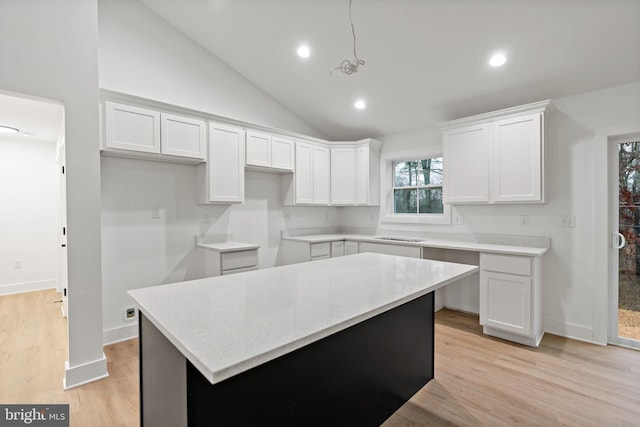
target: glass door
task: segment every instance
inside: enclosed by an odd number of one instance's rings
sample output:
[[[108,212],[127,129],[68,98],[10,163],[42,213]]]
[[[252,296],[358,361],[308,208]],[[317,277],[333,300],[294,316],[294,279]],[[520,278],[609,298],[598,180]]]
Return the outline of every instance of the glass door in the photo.
[[[611,314],[618,319],[613,325],[611,339],[613,343],[640,349],[640,137],[634,140],[616,141],[617,155],[617,185],[615,209],[617,222],[617,231],[613,237],[613,246],[617,251],[617,286],[613,286],[612,299],[612,305],[615,304],[615,312]]]

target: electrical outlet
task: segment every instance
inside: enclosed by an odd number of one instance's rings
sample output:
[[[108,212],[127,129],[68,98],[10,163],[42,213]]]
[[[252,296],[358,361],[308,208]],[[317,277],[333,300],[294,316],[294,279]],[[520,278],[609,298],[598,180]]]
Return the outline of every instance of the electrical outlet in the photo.
[[[158,208],[153,208],[152,211],[152,218],[155,219],[159,219],[161,218],[160,213],[160,209]]]
[[[570,228],[575,228],[575,216],[569,215],[564,215],[560,217],[561,221],[561,227]]]
[[[454,224],[457,225],[463,225],[464,223],[464,217],[459,215],[455,215],[457,216],[454,216]]]
[[[520,218],[520,225],[523,226],[528,226],[529,224],[529,219],[528,215],[521,215]]]
[[[127,307],[123,312],[123,317],[124,321],[132,321],[137,320],[137,312],[135,308],[133,307]]]
[[[20,260],[15,260],[14,263],[14,267],[12,268],[17,269],[21,269],[22,267],[22,261]]]

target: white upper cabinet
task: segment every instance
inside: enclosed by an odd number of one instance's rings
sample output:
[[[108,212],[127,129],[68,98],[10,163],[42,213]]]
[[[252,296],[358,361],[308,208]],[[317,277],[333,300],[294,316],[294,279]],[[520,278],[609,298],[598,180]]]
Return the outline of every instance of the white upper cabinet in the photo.
[[[356,170],[357,166],[356,161],[356,147],[331,147],[331,205],[356,205]]]
[[[204,159],[206,152],[206,125],[204,121],[163,113],[161,113],[161,152],[164,154],[186,157],[190,157],[196,159]]]
[[[192,163],[199,163],[205,161],[206,149],[206,125],[205,121],[175,115],[138,107],[115,103],[107,101],[105,105],[105,137],[102,151],[108,154],[159,160]]]
[[[440,125],[443,131],[444,197],[445,203],[544,203],[544,123],[545,115],[550,106],[549,100],[448,122]]]
[[[105,102],[105,112],[106,116],[105,127],[106,136],[105,141],[105,148],[117,149],[160,154],[160,113],[156,111],[120,104],[109,102]]]
[[[198,166],[198,198],[200,203],[244,203],[244,176],[245,146],[245,130],[234,126],[209,122],[209,145],[207,162]]]
[[[543,145],[541,121],[542,113],[537,113],[524,116],[500,120],[493,123],[493,139],[491,189],[491,199],[496,202],[543,201],[542,187],[543,181]]]
[[[380,142],[372,139],[368,139],[351,143],[340,142],[331,147],[331,205],[362,205],[366,206],[379,205],[379,179],[379,154]]]
[[[329,205],[329,169],[330,159],[328,146],[320,143],[297,141],[295,145],[295,171],[293,176],[285,175],[282,178],[282,183],[284,195],[284,205],[290,205],[298,204],[307,205]]]
[[[256,167],[288,172],[294,171],[294,149],[295,141],[278,136],[273,136],[269,134],[252,131],[247,131],[246,142],[246,165],[252,167]]]
[[[443,141],[444,178],[443,182],[444,196],[444,202],[452,203],[489,202],[489,133],[487,124],[480,124],[443,132]]]

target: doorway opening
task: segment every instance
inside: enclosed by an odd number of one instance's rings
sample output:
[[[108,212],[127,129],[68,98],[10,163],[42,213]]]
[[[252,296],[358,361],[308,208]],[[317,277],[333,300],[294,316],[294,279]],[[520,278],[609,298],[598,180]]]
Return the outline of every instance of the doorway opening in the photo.
[[[617,251],[613,265],[616,270],[612,275],[612,293],[611,297],[612,311],[612,327],[610,339],[612,343],[640,349],[640,134],[613,140],[611,146],[611,157],[617,159],[612,164],[611,179],[612,183],[613,205],[614,238],[613,246]]]
[[[66,189],[64,107],[56,101],[0,91],[0,178],[3,184],[0,188],[0,197],[3,201],[3,208],[0,212],[0,232],[3,237],[0,259],[9,260],[0,264],[0,296],[55,288],[60,295],[56,302],[60,304],[62,315],[66,316],[67,263],[66,250]]]

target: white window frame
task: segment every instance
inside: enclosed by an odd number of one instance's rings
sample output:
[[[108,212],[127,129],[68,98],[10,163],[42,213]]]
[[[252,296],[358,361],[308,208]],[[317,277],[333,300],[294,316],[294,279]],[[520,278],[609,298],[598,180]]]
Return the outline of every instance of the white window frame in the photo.
[[[417,149],[386,153],[382,153],[380,162],[381,174],[380,178],[381,180],[380,217],[382,223],[427,224],[438,224],[447,225],[451,224],[451,209],[449,204],[443,202],[443,213],[439,214],[429,214],[425,213],[419,214],[409,214],[405,213],[399,214],[394,213],[393,182],[394,175],[393,166],[393,162],[405,161],[415,159],[433,158],[442,156],[441,147],[427,147],[427,149]],[[445,166],[443,158],[443,167],[447,167]]]

